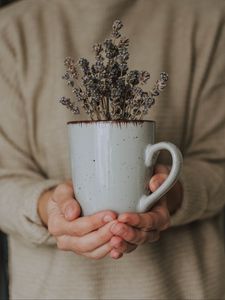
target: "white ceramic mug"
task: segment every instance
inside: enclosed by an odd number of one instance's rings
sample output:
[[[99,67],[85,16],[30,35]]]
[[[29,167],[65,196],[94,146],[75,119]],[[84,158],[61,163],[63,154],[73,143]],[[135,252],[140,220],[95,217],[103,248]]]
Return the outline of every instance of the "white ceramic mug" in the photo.
[[[182,156],[178,148],[170,142],[161,142],[154,145],[155,137],[155,122],[151,121],[76,121],[74,122],[68,122],[72,176],[75,196],[81,206],[83,215],[88,215],[103,210],[112,210],[118,213],[127,212],[144,212],[149,210],[175,183],[178,178],[182,165]],[[148,186],[159,152],[164,149],[168,150],[172,156],[172,167],[169,176],[165,181],[155,192],[150,194]]]

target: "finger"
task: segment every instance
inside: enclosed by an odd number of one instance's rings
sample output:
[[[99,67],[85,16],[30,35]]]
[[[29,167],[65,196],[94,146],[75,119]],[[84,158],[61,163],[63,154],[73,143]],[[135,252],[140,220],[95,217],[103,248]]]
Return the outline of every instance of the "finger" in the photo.
[[[92,251],[83,253],[82,255],[89,258],[96,259],[96,260],[101,259],[108,255],[112,249],[112,245],[111,247],[110,243],[107,243],[103,245]]]
[[[123,253],[121,253],[115,249],[112,249],[110,252],[110,257],[114,259],[118,259],[122,257],[123,255]]]
[[[148,232],[137,229],[122,223],[116,223],[118,224],[114,224],[111,228],[111,231],[113,234],[118,236],[122,238],[126,241],[130,243],[138,245],[142,244],[148,240]]]
[[[71,222],[69,230],[70,234],[78,236],[84,236],[87,234],[100,228],[104,225],[116,219],[117,215],[114,212],[110,211],[102,211],[95,214],[87,216],[82,217],[72,222]]]
[[[157,164],[154,169],[154,171],[155,175],[151,178],[149,185],[150,190],[153,192],[163,183],[168,176],[170,172],[170,167],[166,165],[158,164]]]
[[[124,241],[121,237],[117,236],[113,236],[110,241],[111,244],[116,251],[120,253],[129,253],[133,251],[137,248],[137,245],[129,243],[129,242]]]
[[[128,242],[127,245],[127,247],[125,251],[129,251],[126,253],[128,253],[136,249],[137,245],[140,245],[146,242],[154,242],[160,239],[160,234],[158,230],[154,230],[146,232],[144,231],[133,228],[124,224],[121,224],[120,228],[116,225],[112,231],[117,232],[117,236],[118,235]],[[116,250],[119,252],[121,252],[117,249],[114,250]],[[128,245],[129,242],[129,247]],[[117,230],[118,228],[118,232]]]
[[[48,213],[48,225],[47,223],[49,233],[54,236],[58,236],[66,234],[69,230],[69,223],[65,218],[61,211],[60,210],[57,203],[52,199],[54,198],[50,198],[50,200],[48,203],[48,209],[47,207]]]
[[[168,175],[170,172],[171,167],[167,165],[159,164],[157,164],[154,169],[154,173],[157,174],[159,173],[166,174]]]
[[[110,222],[116,218],[116,214],[114,212],[108,211],[103,211],[93,215],[81,217],[69,222],[59,215],[50,217],[49,218],[48,226],[49,232],[55,236],[66,235],[73,236],[77,236],[79,237],[84,236],[89,233],[98,229],[104,225]]]
[[[167,205],[167,201],[166,197],[163,197],[152,209],[152,213],[156,213],[161,220],[161,223],[158,223],[158,230],[162,231],[163,230],[167,229],[170,225],[170,213]]]
[[[155,192],[163,183],[166,179],[167,179],[168,175],[169,174],[159,173],[157,174],[156,174],[151,178],[149,183],[149,187],[151,191],[151,192]]]
[[[63,183],[58,185],[55,190],[54,193],[54,201],[58,203],[59,205],[63,204],[65,199],[72,198],[74,197],[74,192],[73,187],[69,182],[65,182]]]
[[[122,214],[118,217],[118,221],[134,227],[139,228],[146,231],[157,229],[159,230],[168,223],[170,219],[169,212],[166,205],[166,200],[164,197],[152,210],[146,213],[126,213]]]
[[[107,255],[109,254],[112,249],[112,247],[109,242],[91,251],[84,252],[77,249],[71,249],[70,246],[66,240],[65,237],[60,237],[59,239],[58,237],[57,245],[60,250],[67,251],[72,251],[79,255],[86,256],[84,257],[95,259],[97,260],[103,258]]]
[[[66,219],[70,221],[75,219],[80,215],[81,211],[81,210],[79,203],[74,199],[74,191],[70,181],[65,182],[65,183],[58,185],[54,192],[52,196],[54,202],[56,202],[61,212],[65,217]]]
[[[64,250],[68,250],[73,251],[77,253],[82,253],[94,251],[96,249],[110,241],[112,237],[112,233],[111,233],[110,229],[114,222],[105,225],[98,230],[88,234],[82,237],[72,237],[68,235],[61,236],[57,238],[57,245],[59,249]]]
[[[81,210],[79,203],[74,199],[68,199],[64,206],[63,211],[64,215],[66,220],[71,221],[72,221],[76,219],[80,216]]]
[[[111,230],[110,230],[113,225],[113,224],[117,223],[117,221],[113,221],[103,226],[97,230],[90,233],[84,236],[78,238],[79,240],[79,249],[85,252],[89,252],[94,250],[105,244],[105,243],[109,242],[113,235],[112,234]]]

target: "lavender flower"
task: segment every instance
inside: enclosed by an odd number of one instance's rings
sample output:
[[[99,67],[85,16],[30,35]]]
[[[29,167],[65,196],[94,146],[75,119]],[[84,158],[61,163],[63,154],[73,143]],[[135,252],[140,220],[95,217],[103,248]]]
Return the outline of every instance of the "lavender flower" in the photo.
[[[139,84],[139,82],[140,72],[136,70],[132,71],[130,71],[127,76],[127,82],[131,84],[133,86]]]
[[[72,113],[76,114],[80,114],[79,108],[76,106],[75,105],[75,104],[71,102],[70,98],[61,97],[60,102],[61,104],[65,105],[68,109],[72,111]]]
[[[93,49],[95,56],[95,61],[92,65],[86,58],[80,58],[76,63],[72,57],[67,57],[64,62],[66,68],[66,72],[62,77],[71,88],[76,101],[72,103],[71,98],[61,97],[60,103],[64,105],[75,114],[80,114],[79,106],[82,107],[92,120],[115,120],[119,119],[128,120],[138,120],[148,113],[149,110],[155,102],[155,98],[163,91],[167,84],[168,79],[168,75],[164,72],[160,74],[160,79],[156,81],[151,91],[147,92],[140,87],[147,83],[150,78],[150,73],[147,71],[129,70],[128,66],[129,54],[128,50],[129,44],[129,39],[121,35],[121,31],[123,24],[119,19],[113,22],[111,36],[102,43],[98,43],[94,44]]]
[[[121,37],[121,33],[119,31],[122,29],[123,25],[121,21],[119,20],[115,20],[117,21],[114,21],[112,28],[112,36],[117,39]]]
[[[139,79],[140,83],[144,84],[147,83],[147,82],[150,78],[150,73],[146,71],[141,71],[139,74]]]

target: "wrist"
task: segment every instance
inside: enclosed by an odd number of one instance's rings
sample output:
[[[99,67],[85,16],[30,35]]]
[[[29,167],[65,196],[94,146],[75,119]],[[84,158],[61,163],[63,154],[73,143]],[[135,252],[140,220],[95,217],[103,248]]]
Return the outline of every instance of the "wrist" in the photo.
[[[54,188],[51,189],[46,191],[42,193],[38,201],[38,208],[37,208],[39,216],[44,226],[47,227],[48,221],[48,203],[54,191]]]

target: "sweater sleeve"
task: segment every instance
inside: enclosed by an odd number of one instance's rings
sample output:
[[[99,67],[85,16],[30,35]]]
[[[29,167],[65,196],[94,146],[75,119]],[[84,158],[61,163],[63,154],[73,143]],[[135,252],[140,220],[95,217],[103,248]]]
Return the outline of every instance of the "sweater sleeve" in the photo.
[[[225,39],[225,28],[224,24],[220,24],[210,47],[204,48],[205,58],[205,64],[200,65],[196,63],[196,68],[203,69],[198,91],[195,101],[196,105],[191,122],[189,125],[190,130],[187,132],[185,149],[184,154],[184,164],[180,180],[183,187],[183,198],[182,205],[172,217],[172,226],[183,225],[194,221],[212,217],[220,212],[224,209],[225,201],[225,55],[224,51]]]
[[[36,245],[39,244],[54,244],[54,239],[49,234],[47,229],[43,226],[37,212],[37,202],[41,194],[45,191],[57,185],[61,180],[47,178],[40,169],[34,158],[29,144],[25,108],[22,94],[19,88],[17,71],[17,64],[15,52],[8,39],[7,34],[1,33],[0,40],[1,45],[0,50],[0,117],[0,229],[8,234],[17,236],[24,239],[24,242]]]

